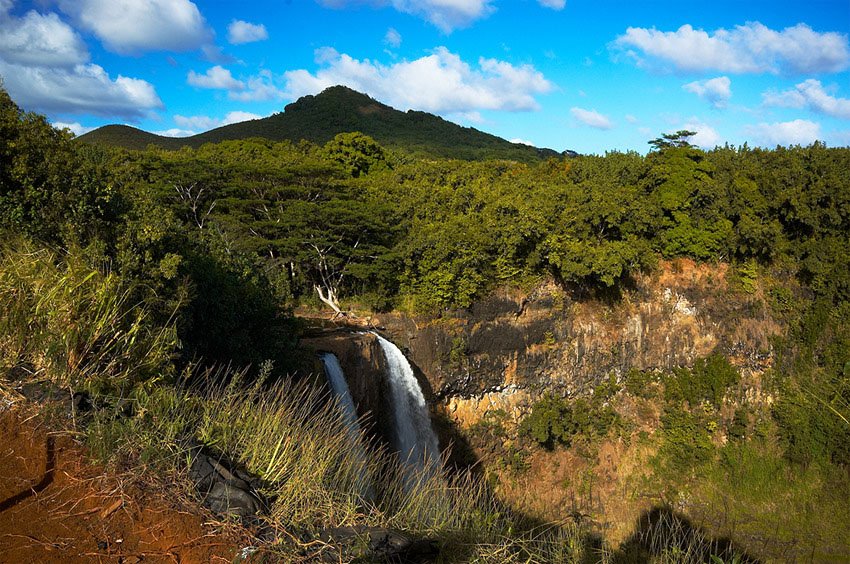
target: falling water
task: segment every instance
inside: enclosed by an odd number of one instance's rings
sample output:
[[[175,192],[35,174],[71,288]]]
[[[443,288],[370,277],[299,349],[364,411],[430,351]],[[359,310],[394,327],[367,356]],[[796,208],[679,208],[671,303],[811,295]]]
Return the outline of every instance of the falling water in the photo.
[[[322,353],[321,357],[329,383],[334,393],[339,399],[339,403],[343,411],[343,414],[351,435],[359,438],[360,434],[357,412],[340,364],[336,356],[331,353]]]
[[[432,428],[430,418],[420,386],[414,375],[412,368],[404,355],[396,345],[373,332],[377,338],[386,359],[389,371],[388,377],[393,402],[392,406],[397,440],[397,447],[403,459],[412,464],[421,465],[426,468],[438,468],[440,463],[438,440]]]
[[[365,468],[367,464],[367,454],[361,443],[361,430],[356,408],[351,395],[341,366],[336,356],[331,353],[322,353],[320,357],[324,365],[326,376],[334,394],[338,399],[351,441],[356,445],[356,455]],[[364,473],[358,479],[359,483],[355,485],[363,498],[370,500],[374,498],[374,490],[367,477]]]

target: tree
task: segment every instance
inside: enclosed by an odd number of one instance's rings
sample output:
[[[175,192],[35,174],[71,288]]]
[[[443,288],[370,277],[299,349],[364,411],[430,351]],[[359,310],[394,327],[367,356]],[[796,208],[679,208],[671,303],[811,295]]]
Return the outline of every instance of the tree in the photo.
[[[652,145],[655,150],[661,150],[672,147],[685,148],[694,147],[689,141],[689,139],[697,134],[697,132],[686,130],[680,130],[676,132],[668,134],[664,134],[660,137],[649,141],[648,144]]]
[[[367,173],[371,170],[386,165],[386,156],[384,150],[373,138],[358,132],[338,134],[324,146],[323,151],[327,158],[342,165],[351,176],[356,178]]]

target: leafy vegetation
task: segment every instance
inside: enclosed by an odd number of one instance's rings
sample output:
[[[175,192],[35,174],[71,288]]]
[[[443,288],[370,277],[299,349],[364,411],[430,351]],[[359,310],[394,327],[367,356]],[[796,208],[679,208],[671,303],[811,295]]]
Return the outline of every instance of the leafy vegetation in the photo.
[[[276,525],[283,530],[317,530],[321,525],[359,523],[387,525],[438,537],[446,550],[462,559],[494,562],[578,560],[588,548],[580,527],[547,528],[542,532],[494,499],[481,482],[465,475],[423,476],[416,493],[406,492],[391,461],[367,442],[348,442],[336,409],[305,380],[288,378],[302,367],[293,307],[318,300],[344,314],[349,300],[437,315],[448,308],[466,308],[497,286],[550,278],[574,298],[600,297],[611,300],[628,293],[635,275],[652,269],[659,257],[731,262],[739,290],[751,296],[763,291],[790,331],[773,342],[776,361],[762,382],[773,404],[751,405],[733,393],[742,377],[723,355],[713,355],[667,374],[630,372],[624,390],[643,401],[661,401],[654,469],[672,490],[687,487],[726,507],[735,518],[768,531],[772,524],[743,507],[749,503],[771,516],[780,497],[806,515],[801,529],[817,545],[817,516],[805,508],[822,504],[832,516],[846,514],[824,492],[846,492],[850,441],[850,149],[813,146],[769,149],[722,147],[706,153],[688,144],[688,131],[658,138],[649,154],[621,153],[572,158],[507,151],[496,141],[469,142],[468,132],[448,131],[431,116],[399,113],[341,90],[301,102],[258,126],[280,128],[262,138],[241,139],[242,123],[228,131],[241,138],[171,150],[153,146],[137,151],[88,145],[52,128],[43,117],[23,112],[0,89],[0,310],[0,370],[19,379],[49,380],[72,391],[88,390],[99,407],[86,428],[92,448],[113,460],[183,471],[184,441],[190,437],[217,448],[267,480]],[[611,385],[588,397],[542,397],[521,424],[521,436],[549,450],[606,436],[621,423],[611,404],[620,387]],[[304,132],[328,104],[340,110],[347,131],[319,131],[302,143],[285,140],[283,118],[292,110]],[[485,422],[478,431],[500,442],[507,432],[501,419]],[[458,340],[448,361],[463,364],[466,344]],[[380,490],[374,501],[362,493],[365,476]],[[385,135],[411,120],[420,125],[394,138]],[[846,542],[841,529],[829,528],[829,546]],[[446,139],[437,150],[419,134]],[[219,374],[214,386],[201,387],[208,374]]]

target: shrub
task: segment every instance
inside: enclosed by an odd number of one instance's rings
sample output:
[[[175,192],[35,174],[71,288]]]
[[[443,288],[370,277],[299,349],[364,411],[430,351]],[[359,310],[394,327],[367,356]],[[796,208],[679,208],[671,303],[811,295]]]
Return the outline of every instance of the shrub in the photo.
[[[726,390],[732,385],[740,382],[740,375],[724,356],[716,353],[705,358],[696,360],[692,369],[683,368],[674,370],[672,377],[665,382],[665,398],[669,401],[687,401],[692,407],[706,401],[716,408],[719,408]]]
[[[616,419],[616,414],[610,406],[604,405],[602,399],[605,394],[595,394],[592,399],[579,398],[571,402],[548,393],[533,405],[531,413],[522,420],[519,429],[520,435],[531,439],[544,448],[551,449],[557,444],[570,445],[576,436],[583,436],[589,438],[602,436],[606,434]]]

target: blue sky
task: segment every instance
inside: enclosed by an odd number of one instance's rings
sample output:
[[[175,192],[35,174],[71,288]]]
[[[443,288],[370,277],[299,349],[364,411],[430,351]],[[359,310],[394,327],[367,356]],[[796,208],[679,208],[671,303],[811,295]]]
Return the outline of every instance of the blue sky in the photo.
[[[584,0],[206,0],[0,0],[0,75],[15,102],[79,133],[107,123],[125,123],[162,134],[187,135],[236,121],[271,115],[302,95],[316,93],[333,84],[346,84],[396,108],[425,110],[508,139],[558,149],[600,154],[608,150],[647,150],[647,142],[661,133],[685,128],[699,132],[692,141],[706,147],[727,143],[771,146],[825,141],[830,147],[850,145],[850,0],[769,1],[753,0],[607,2]]]

